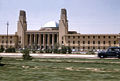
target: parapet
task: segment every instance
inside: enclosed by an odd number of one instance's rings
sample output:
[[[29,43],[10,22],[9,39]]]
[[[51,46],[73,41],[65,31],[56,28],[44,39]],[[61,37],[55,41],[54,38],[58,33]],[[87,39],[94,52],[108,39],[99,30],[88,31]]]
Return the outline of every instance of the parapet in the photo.
[[[20,16],[26,17],[26,12],[24,10],[20,10]]]

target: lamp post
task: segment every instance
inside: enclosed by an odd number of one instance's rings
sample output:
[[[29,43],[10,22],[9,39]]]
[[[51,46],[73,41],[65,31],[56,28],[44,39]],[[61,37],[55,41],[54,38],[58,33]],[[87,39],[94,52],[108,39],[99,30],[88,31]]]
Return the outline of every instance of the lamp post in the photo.
[[[7,43],[6,41],[7,45],[7,49],[8,47],[8,29],[9,23],[7,21]]]

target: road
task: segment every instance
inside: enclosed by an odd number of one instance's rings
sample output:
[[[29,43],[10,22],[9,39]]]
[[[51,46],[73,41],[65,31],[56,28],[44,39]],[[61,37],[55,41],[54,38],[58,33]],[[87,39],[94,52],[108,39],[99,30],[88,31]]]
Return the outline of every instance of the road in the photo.
[[[97,55],[87,55],[73,54],[30,54],[30,56],[32,56],[34,58],[83,58],[96,59],[98,58]],[[22,53],[0,53],[0,57],[7,57],[20,58],[22,57]]]

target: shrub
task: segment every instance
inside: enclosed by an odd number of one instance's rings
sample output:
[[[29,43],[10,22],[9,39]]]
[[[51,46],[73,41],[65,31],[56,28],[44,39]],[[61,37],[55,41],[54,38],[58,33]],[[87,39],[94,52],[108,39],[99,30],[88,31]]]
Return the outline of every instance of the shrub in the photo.
[[[32,50],[32,53],[36,53],[36,50]]]
[[[52,53],[52,49],[45,49],[45,51],[44,49],[45,53]]]
[[[0,53],[3,52],[0,48]]]
[[[53,53],[59,53],[59,50],[57,49],[53,49]]]
[[[67,52],[67,48],[64,46],[61,47],[61,52],[62,54],[66,54]]]
[[[27,49],[25,49],[22,51],[23,55],[23,59],[26,60],[32,60],[32,58],[29,53],[29,50]]]
[[[1,44],[0,52],[3,52],[4,50],[3,46]]]
[[[72,52],[71,48],[69,47],[67,47],[68,53],[69,54],[73,53]]]
[[[1,45],[0,53],[1,52],[5,51],[4,50],[3,46]]]
[[[8,48],[4,51],[7,53],[15,53],[16,52],[15,48]]]
[[[44,53],[45,52],[41,49],[40,48],[40,53]]]
[[[85,54],[94,54],[96,53],[92,50],[90,50]]]
[[[1,63],[2,57],[0,57],[0,65]]]

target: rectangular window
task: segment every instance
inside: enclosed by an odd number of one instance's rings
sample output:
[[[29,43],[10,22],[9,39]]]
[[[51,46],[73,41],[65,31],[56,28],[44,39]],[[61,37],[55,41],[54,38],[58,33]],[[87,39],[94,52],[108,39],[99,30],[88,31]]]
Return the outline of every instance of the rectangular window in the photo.
[[[116,38],[116,36],[113,37]]]
[[[100,47],[97,48],[100,49]]]
[[[93,41],[93,44],[95,44],[95,41]]]
[[[114,41],[114,44],[116,44],[116,41]]]
[[[2,36],[2,39],[4,39],[4,36]]]
[[[10,41],[10,45],[12,42],[13,41]]]
[[[82,37],[85,38],[85,36]]]
[[[75,38],[75,36],[72,37]]]
[[[105,44],[105,41],[103,41],[103,44]]]
[[[63,40],[62,43],[63,45]]]
[[[2,40],[2,43],[4,43],[4,40]]]
[[[100,44],[100,41],[98,41],[98,44]]]
[[[88,44],[90,44],[90,41],[88,41]]]
[[[12,39],[12,36],[9,37]]]
[[[73,44],[75,44],[75,41],[73,41]]]
[[[87,37],[90,38],[90,36]]]
[[[78,44],[80,44],[80,41],[78,41]]]
[[[105,47],[102,48],[105,49]]]
[[[7,39],[6,42],[7,43],[8,43]]]
[[[90,47],[87,48],[90,49]]]
[[[70,36],[68,36],[68,39],[70,39]]]
[[[98,36],[98,39],[100,39],[100,36]]]
[[[86,47],[83,47],[83,51],[85,48]]]
[[[111,44],[111,41],[109,41],[109,44]]]
[[[67,42],[70,43],[70,41]]]
[[[83,44],[85,44],[85,41],[83,41]]]
[[[93,36],[93,39],[95,39],[95,36]]]
[[[80,51],[80,47],[78,47],[78,51]]]
[[[105,38],[105,36],[102,37]]]
[[[18,42],[21,43],[21,41]]]

